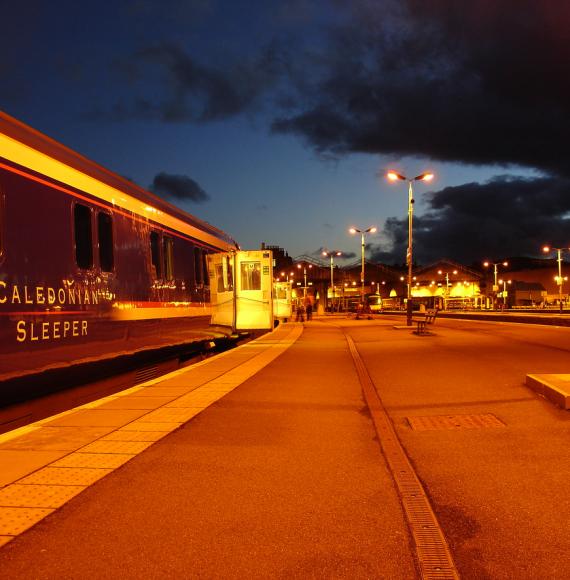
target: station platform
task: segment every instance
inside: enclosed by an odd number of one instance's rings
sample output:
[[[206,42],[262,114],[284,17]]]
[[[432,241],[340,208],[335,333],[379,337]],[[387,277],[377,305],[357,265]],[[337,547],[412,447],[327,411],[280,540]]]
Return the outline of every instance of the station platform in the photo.
[[[76,578],[131,577],[311,577],[316,569],[321,577],[415,578],[414,562],[398,496],[381,453],[343,332],[317,321],[306,324],[288,323],[256,340],[192,366],[0,437],[0,568],[6,577]]]
[[[570,551],[567,516],[570,505],[570,457],[567,450],[570,427],[569,412],[524,384],[527,375],[550,380],[555,376],[567,379],[570,328],[438,318],[428,337],[414,334],[413,328],[394,330],[404,317],[383,316],[368,320],[326,315],[304,323],[290,322],[251,342],[191,366],[0,437],[0,576],[7,578],[69,579],[132,578],[331,578],[408,580],[419,578],[567,579],[566,553]],[[453,557],[444,567],[441,549],[432,538],[442,529]]]

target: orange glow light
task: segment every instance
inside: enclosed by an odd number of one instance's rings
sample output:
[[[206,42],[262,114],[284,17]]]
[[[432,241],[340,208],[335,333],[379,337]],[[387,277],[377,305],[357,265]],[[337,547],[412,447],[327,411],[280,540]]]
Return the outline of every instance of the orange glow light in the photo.
[[[406,180],[406,178],[400,174],[394,171],[388,171],[386,175],[387,179],[391,181],[404,180]]]

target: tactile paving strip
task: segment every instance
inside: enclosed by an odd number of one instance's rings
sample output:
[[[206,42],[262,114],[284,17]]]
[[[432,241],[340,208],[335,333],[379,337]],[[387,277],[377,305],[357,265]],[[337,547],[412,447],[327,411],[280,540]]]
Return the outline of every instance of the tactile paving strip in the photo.
[[[135,431],[117,430],[101,438],[100,441],[140,441],[155,442],[164,437],[168,434],[168,432],[162,431]]]
[[[51,464],[54,467],[75,467],[98,468],[104,468],[111,469],[119,467],[134,457],[136,455],[118,454],[98,454],[75,452]]]
[[[412,429],[417,431],[436,430],[454,430],[475,429],[499,427],[505,427],[505,424],[492,414],[481,414],[477,415],[449,415],[431,416],[409,417],[407,419]]]
[[[85,486],[75,486],[67,485],[63,486],[49,485],[30,485],[12,484],[0,490],[0,506],[6,507],[57,508],[85,489]]]
[[[222,373],[212,373],[211,385],[205,384],[201,389],[194,386],[183,388],[161,388],[157,383],[162,379],[155,379],[147,383],[155,386],[141,389],[142,385],[130,390],[129,394],[136,392],[137,396],[158,396],[164,398],[179,397],[178,402],[172,401],[171,405],[158,408],[66,456],[0,490],[0,547],[9,542],[12,538],[28,529],[90,485],[122,465],[152,444],[176,429],[239,385],[286,350],[302,334],[302,326],[290,330],[285,338],[272,341],[273,348],[268,352],[264,352],[247,361],[240,370],[231,370],[225,379],[215,381]],[[100,409],[101,401],[83,406],[81,413],[86,413],[87,408],[96,408],[98,419],[105,410]],[[72,411],[50,418],[50,420],[68,420]],[[143,402],[140,406],[146,407],[151,405]],[[115,396],[103,400],[112,401]]]
[[[81,453],[93,453],[124,454],[137,454],[143,451],[150,446],[153,442],[129,441],[121,441],[99,440],[87,445],[80,450]]]
[[[209,392],[208,394],[192,395],[185,396],[175,400],[167,404],[166,408],[170,409],[181,408],[188,408],[186,409],[196,408],[198,413],[220,398],[222,395],[218,393],[213,394]],[[145,420],[144,416],[141,420]]]
[[[25,485],[29,484],[58,485],[64,486],[69,485],[87,486],[92,484],[113,471],[112,469],[51,467],[46,467],[26,477],[18,482]]]
[[[21,533],[34,525],[39,521],[54,511],[53,509],[34,508],[0,507],[0,535],[8,535],[13,536]]]
[[[173,422],[180,423],[184,423],[196,415],[200,413],[201,409],[197,408],[185,408],[163,407],[146,415],[138,420],[138,422],[149,423]]]
[[[161,431],[167,433],[171,432],[180,427],[180,423],[176,422],[145,422],[137,420],[121,428],[121,431],[147,431],[152,432]]]

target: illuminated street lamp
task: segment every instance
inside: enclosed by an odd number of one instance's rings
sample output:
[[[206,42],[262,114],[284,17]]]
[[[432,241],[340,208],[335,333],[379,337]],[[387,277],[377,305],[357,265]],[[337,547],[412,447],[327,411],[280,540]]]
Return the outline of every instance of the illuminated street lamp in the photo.
[[[306,298],[307,284],[307,267],[306,263],[303,263],[303,265],[299,264],[298,263],[297,267],[299,270],[302,266],[303,267],[304,285],[303,290],[304,288],[304,299]],[[311,263],[308,267],[310,269],[313,267]]]
[[[490,261],[485,261],[484,263],[483,261],[483,266],[487,268],[493,265],[494,269],[494,282],[493,291],[496,292],[498,291],[498,266],[503,265],[501,266],[508,267],[509,263],[506,261],[496,263],[488,262]]]
[[[558,285],[559,289],[559,295],[560,313],[562,314],[563,311],[562,294],[563,287],[562,289],[563,282],[565,278],[562,277],[562,251],[570,249],[570,248],[552,248],[549,246],[543,246],[543,253],[550,253],[551,250],[556,250],[557,254],[558,270],[558,275],[555,279]]]
[[[413,219],[413,206],[414,202],[413,195],[413,181],[431,181],[434,177],[434,173],[425,172],[411,179],[394,171],[388,171],[386,175],[388,180],[394,182],[399,180],[408,181],[408,245],[406,259],[408,267],[407,300],[407,325],[411,326],[412,322],[412,306],[411,299],[412,277],[413,247],[412,243]]]
[[[327,251],[323,251],[321,255],[330,257],[330,272],[331,278],[332,298],[332,302],[334,307],[335,298],[334,277],[333,271],[334,273],[334,256],[341,256],[343,252],[336,250],[331,250]]]
[[[283,271],[281,273],[281,277],[285,279],[287,281],[293,281],[294,275],[294,271],[289,272],[287,273]]]
[[[365,293],[364,289],[365,279],[365,234],[370,233],[376,233],[377,229],[375,226],[372,226],[364,230],[353,227],[348,230],[352,235],[359,233],[361,234],[361,303],[364,307],[364,301]]]
[[[445,272],[445,274],[442,270],[438,270],[438,274],[441,275],[445,275],[446,283],[445,297],[448,298],[449,296],[449,272]],[[454,269],[451,273],[454,275],[457,275],[458,271]]]
[[[499,280],[499,284],[503,284],[503,293],[502,291],[504,307],[505,309],[507,306],[507,284],[511,285],[512,281],[510,280],[501,280],[503,279]]]

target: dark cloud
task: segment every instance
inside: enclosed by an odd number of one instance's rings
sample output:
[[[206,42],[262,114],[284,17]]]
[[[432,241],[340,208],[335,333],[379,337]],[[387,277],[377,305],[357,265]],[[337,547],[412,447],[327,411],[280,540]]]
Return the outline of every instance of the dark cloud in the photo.
[[[480,0],[430,1],[419,0],[368,2],[363,0],[352,3],[350,24],[334,28],[321,60],[313,59],[310,76],[304,75],[297,87],[296,108],[274,120],[273,131],[301,135],[318,150],[337,153],[354,152],[428,156],[435,159],[476,164],[515,164],[540,168],[548,172],[570,173],[566,152],[570,123],[570,76],[566,73],[570,58],[570,4],[565,0],[538,2],[534,0]]]
[[[469,164],[519,165],[538,168],[547,173],[570,174],[565,141],[570,131],[570,76],[566,71],[570,56],[570,3],[566,0],[453,0],[350,0],[322,0],[317,9],[305,0],[294,0],[271,12],[266,28],[275,26],[273,42],[268,31],[254,50],[255,39],[245,36],[251,50],[228,55],[221,47],[217,60],[207,60],[187,46],[160,40],[119,63],[121,81],[129,84],[129,89],[113,106],[96,111],[90,116],[117,119],[156,119],[166,122],[210,122],[267,109],[272,105],[272,131],[300,135],[323,156],[359,152],[401,156],[414,155]],[[275,23],[295,5],[303,6],[300,33],[287,38]]]
[[[223,66],[203,64],[179,45],[163,43],[138,51],[132,58],[115,63],[115,68],[130,85],[132,95],[117,102],[109,109],[99,109],[92,112],[89,117],[113,120],[142,119],[156,119],[166,122],[205,122],[222,120],[247,112],[253,108],[261,106],[262,97],[279,81],[284,61],[276,47],[267,47],[255,58],[238,59],[229,54]]]
[[[496,259],[516,255],[539,255],[545,242],[560,247],[570,246],[570,180],[559,178],[526,179],[499,177],[484,184],[472,183],[443,189],[424,196],[428,203],[428,211],[423,215],[414,217],[413,234],[414,261],[420,264],[427,264],[443,257],[465,263],[480,262],[485,259]],[[383,232],[391,241],[392,248],[371,246],[372,259],[387,263],[400,263],[404,261],[408,239],[408,219],[389,218],[386,222]]]
[[[343,252],[343,254],[337,258],[347,260],[356,258],[357,256],[357,254],[353,252]]]
[[[190,201],[196,203],[201,203],[209,200],[210,196],[202,189],[196,181],[187,176],[181,175],[174,175],[161,172],[155,176],[152,184],[149,188],[151,191],[164,198],[174,202]]]

